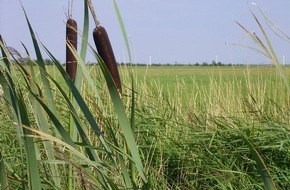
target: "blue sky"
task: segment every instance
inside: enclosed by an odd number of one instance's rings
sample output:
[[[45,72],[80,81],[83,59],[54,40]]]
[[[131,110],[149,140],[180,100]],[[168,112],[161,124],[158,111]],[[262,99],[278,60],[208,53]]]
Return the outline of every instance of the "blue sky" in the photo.
[[[290,35],[289,9],[290,1],[282,0],[269,1],[255,0],[251,1],[239,0],[169,0],[117,0],[132,47],[133,62],[149,63],[149,55],[154,63],[194,63],[211,62],[216,59],[225,63],[267,63],[267,58],[250,49],[241,46],[246,45],[255,47],[255,45],[235,22],[239,22],[258,35],[262,35],[251,14],[250,10],[257,14],[259,18],[263,20],[256,7],[250,3],[257,3],[270,19],[286,33]],[[65,25],[68,6],[68,0],[50,0],[42,1],[22,0],[34,30],[39,38],[58,59],[65,61]],[[25,44],[33,56],[33,47],[24,15],[18,0],[0,0],[0,33],[8,46],[12,46],[24,55],[24,51],[21,42]],[[93,0],[98,18],[108,33],[118,62],[129,61],[125,45],[113,6],[113,0]],[[274,35],[265,25],[278,56],[282,59],[283,54],[290,63],[290,44],[284,40]],[[73,17],[78,22],[79,30],[82,30],[83,10],[83,0],[74,0]],[[92,33],[94,26],[93,19],[90,23],[90,34],[89,43],[93,45]],[[93,56],[88,52],[88,61],[94,62]]]

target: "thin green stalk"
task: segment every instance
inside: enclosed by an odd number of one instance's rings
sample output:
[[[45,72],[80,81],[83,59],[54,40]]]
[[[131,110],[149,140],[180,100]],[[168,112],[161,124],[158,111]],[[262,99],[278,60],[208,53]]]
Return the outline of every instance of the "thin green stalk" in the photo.
[[[264,184],[265,190],[274,190],[276,189],[275,184],[265,163],[262,157],[251,142],[247,136],[240,131],[241,134],[243,139],[247,144],[250,149],[251,153],[253,156],[262,179]]]
[[[4,158],[0,149],[0,189],[4,189],[2,190],[6,189],[8,190],[9,188],[8,182],[7,175],[5,167]]]
[[[95,51],[95,55],[99,62],[108,87],[111,98],[115,112],[118,117],[119,123],[125,137],[126,141],[126,143],[129,149],[134,162],[140,176],[144,183],[147,183],[147,180],[145,176],[144,171],[143,165],[141,159],[138,148],[136,143],[135,136],[133,133],[131,126],[130,128],[130,123],[126,115],[125,109],[119,93],[109,72],[105,64],[100,57],[99,58]]]
[[[43,60],[41,52],[37,41],[35,33],[34,33],[31,25],[26,12],[23,6],[22,7],[23,11],[25,15],[26,20],[28,25],[31,37],[35,50],[35,51],[37,58],[37,62],[36,62],[41,69],[46,70],[44,61]],[[46,101],[47,99],[48,105],[53,112],[56,113],[56,110],[53,98],[50,84],[46,77],[42,74],[41,75],[42,80],[43,84],[45,97]]]
[[[5,44],[3,42],[2,37],[0,40],[0,46],[3,58],[3,61],[1,58],[0,63],[4,71],[3,73],[0,69],[0,84],[2,87],[3,93],[3,97],[11,107],[9,111],[11,110],[13,115],[14,122],[17,124],[16,127],[17,138],[20,146],[21,160],[22,165],[21,170],[22,168],[22,172],[23,176],[25,172],[24,156],[25,158],[23,151],[24,146],[25,146],[21,137],[23,136],[23,131],[21,130],[20,121],[20,115],[19,108],[17,104],[18,98],[17,99],[16,87],[12,78],[12,74],[11,72],[10,65],[12,65],[12,61],[10,59],[9,53],[6,48]],[[24,182],[23,185],[24,187]]]
[[[84,0],[84,20],[82,37],[81,52],[81,56],[82,60],[85,60],[86,58],[87,50],[88,38],[89,24],[88,9],[87,0]],[[74,141],[77,141],[77,130],[76,125],[74,122],[72,115],[70,114],[69,124],[70,130],[69,128],[70,134],[71,136]],[[74,83],[77,89],[80,91],[82,82],[83,80],[83,74],[82,70],[77,67],[77,69]],[[69,170],[69,188],[67,189],[72,189],[73,183],[72,185],[73,172],[71,167]],[[70,94],[70,98],[75,109],[79,108],[78,107],[77,103],[73,96],[71,92],[69,92]]]
[[[132,90],[131,88],[132,93],[131,104],[131,113],[130,122],[132,131],[135,138],[136,140],[135,129],[135,110],[136,112],[135,107],[135,92],[133,76],[132,74],[132,82],[131,86]],[[129,163],[130,164],[131,176],[130,174],[132,182],[134,182],[134,183],[136,187],[137,181],[137,180],[135,176],[136,176],[136,170],[134,166],[134,164],[132,160],[130,160]]]
[[[13,58],[20,70],[26,85],[30,87],[32,91],[40,96],[43,94],[40,87],[38,86],[36,82],[35,83],[36,79],[34,68],[33,66],[34,62],[28,57],[28,61],[29,66],[31,75],[29,74],[19,61],[12,56]],[[37,125],[40,130],[47,133],[49,132],[49,124],[47,119],[44,115],[43,111],[40,106],[30,93],[28,97],[29,98]],[[56,165],[52,164],[50,168],[50,170],[52,173],[52,178],[56,187],[61,188],[59,177],[59,173]],[[52,146],[53,145],[49,142],[43,142],[49,160],[55,160],[54,152]],[[28,56],[29,56],[29,54],[26,48],[23,43],[23,46],[26,50]]]
[[[95,120],[93,115],[90,111],[86,103],[80,93],[76,88],[72,81],[69,78],[69,77],[61,65],[56,59],[48,50],[48,49],[44,47],[47,52],[52,59],[62,75],[66,82],[74,98],[78,104],[79,107],[84,114],[84,115],[90,126],[93,130],[99,139],[101,143],[109,157],[112,161],[113,164],[115,164],[115,160],[112,156],[112,154],[111,150],[106,142],[104,137],[101,132],[100,128]],[[80,136],[83,140],[87,140],[89,138],[85,137],[85,133],[80,130],[82,130],[77,124],[77,128]],[[52,81],[54,81],[55,85],[58,86],[57,82],[55,81],[51,78]],[[105,180],[106,179],[102,177],[102,174],[100,174],[100,178],[104,179]],[[104,180],[102,184],[107,184]],[[76,118],[74,118],[74,122],[76,122]],[[61,87],[59,87],[59,90],[61,90]],[[63,96],[65,97],[65,95],[63,92]],[[71,110],[73,110],[73,107],[71,107]],[[84,143],[89,143],[89,141],[88,141]],[[94,152],[93,155],[95,155]]]
[[[225,121],[226,119],[227,123],[221,125],[224,126],[233,126],[233,128],[237,130],[237,131],[241,136],[243,140],[247,145],[256,163],[258,171],[264,184],[265,189],[268,190],[275,190],[276,188],[275,184],[265,163],[261,155],[251,141],[249,136],[244,133],[240,128],[242,128],[242,123],[238,121],[234,121],[229,118],[225,118]],[[237,122],[238,124],[238,126],[234,123]]]
[[[99,139],[101,143],[104,147],[107,152],[108,150],[108,153],[111,153],[111,151],[108,146],[100,129],[96,121],[95,120],[93,115],[83,98],[82,96],[73,83],[68,77],[69,77],[66,72],[61,65],[57,60],[49,51],[46,47],[44,47],[47,52],[49,55],[54,61],[56,65],[66,82],[69,88],[78,104],[78,105],[84,114],[88,122]]]
[[[123,38],[125,42],[127,50],[128,56],[129,54],[129,60],[131,64],[132,62],[130,47],[128,38],[125,26],[124,27],[124,23],[119,9],[117,4],[116,0],[113,0],[114,6],[115,11],[119,22],[120,26],[123,36]]]
[[[24,128],[23,129],[23,130],[25,145],[27,156],[27,162],[29,181],[29,187],[33,190],[37,190],[41,189],[41,180],[39,172],[37,158],[35,145],[34,140],[34,138],[28,136],[32,134],[32,132],[31,131]],[[23,95],[20,90],[18,97],[18,103],[20,114],[21,123],[19,124],[22,126],[31,126],[31,124],[28,116],[27,107],[24,102]]]
[[[252,33],[242,25],[238,22],[236,22],[249,36],[261,49],[262,50],[258,50],[261,52],[269,58],[276,67],[280,75],[283,80],[289,94],[290,94],[290,87],[287,76],[284,71],[281,64],[280,63],[276,53],[267,34],[262,25],[254,13],[252,11],[252,15],[254,18],[262,33],[266,43],[265,45],[262,40],[257,36],[253,33]]]
[[[31,37],[34,47],[37,58],[37,62],[36,62],[40,69],[45,70],[46,70],[45,66],[40,49],[31,25],[26,12],[22,4],[22,8],[28,25]],[[46,99],[48,107],[55,114],[57,113],[54,101],[50,84],[48,80],[43,73],[40,73],[43,84],[44,90],[44,97],[42,98]],[[36,112],[36,119],[38,122],[40,129],[44,130],[44,131],[48,132],[48,121],[42,113],[42,109],[38,106],[34,100],[32,100],[32,105],[34,105]],[[52,177],[56,187],[60,188],[60,181],[58,177],[59,175],[56,164],[51,166],[51,172],[52,170],[53,177]],[[52,146],[50,143],[44,142],[48,156],[49,159],[55,159],[53,151]],[[36,180],[36,186],[37,184],[37,178],[40,176],[34,176],[36,175],[40,175],[37,173],[38,169],[35,173],[29,175],[33,175],[33,181]],[[60,135],[57,130],[55,132],[56,136],[60,137]],[[33,171],[37,168],[33,168],[30,172],[35,172]],[[32,144],[33,143],[29,141],[30,139],[28,138],[28,142]],[[32,151],[34,150],[30,150],[28,151]],[[37,186],[36,189],[38,188],[39,189]]]
[[[85,62],[86,58],[88,42],[89,28],[89,14],[87,0],[84,0],[84,21],[82,37],[82,42],[81,46],[80,55],[81,59]],[[82,70],[78,69],[77,70],[75,82],[75,85],[79,91],[81,89],[81,85],[83,76]]]

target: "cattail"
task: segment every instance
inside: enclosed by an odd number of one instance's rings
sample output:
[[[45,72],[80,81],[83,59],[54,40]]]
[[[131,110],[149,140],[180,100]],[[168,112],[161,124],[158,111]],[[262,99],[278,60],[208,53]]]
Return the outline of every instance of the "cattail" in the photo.
[[[94,29],[93,34],[93,36],[96,47],[98,52],[100,56],[103,60],[107,67],[109,71],[112,76],[116,86],[120,93],[122,93],[122,90],[120,78],[118,70],[117,65],[113,51],[108,35],[104,27],[100,26],[98,26]]]
[[[122,95],[122,90],[120,78],[118,70],[117,65],[113,51],[108,35],[104,27],[100,26],[100,23],[97,18],[95,12],[93,5],[91,1],[92,0],[87,0],[88,5],[96,25],[96,27],[93,32],[93,36],[96,47],[98,52],[100,56],[103,60],[107,67],[113,79],[117,89]]]
[[[70,18],[67,20],[66,27],[66,71],[70,77],[73,82],[75,79],[76,72],[77,68],[77,60],[73,53],[69,47],[70,46],[72,46],[76,51],[77,49],[77,25],[76,21]]]

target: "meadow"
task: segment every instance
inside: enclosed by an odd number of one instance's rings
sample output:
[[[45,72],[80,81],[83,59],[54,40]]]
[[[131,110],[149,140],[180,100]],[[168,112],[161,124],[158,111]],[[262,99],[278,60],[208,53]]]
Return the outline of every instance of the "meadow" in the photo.
[[[5,39],[0,38],[1,55],[0,66],[0,189],[69,189],[110,189],[114,190],[125,189],[236,189],[289,189],[290,179],[290,95],[289,66],[282,66],[279,62],[265,32],[264,42],[241,26],[249,36],[262,48],[273,64],[266,66],[139,66],[118,66],[122,86],[118,86],[114,73],[109,69],[114,61],[107,51],[102,52],[101,43],[96,43],[98,52],[88,45],[88,1],[84,1],[84,26],[82,34],[80,53],[67,41],[67,50],[71,53],[70,57],[77,63],[76,73],[67,72],[64,67],[43,44],[38,42],[25,11],[25,15],[37,59],[32,59],[27,51],[27,63],[21,59],[5,45]],[[98,65],[85,65],[86,54],[88,47],[96,58]],[[43,54],[49,57],[53,65],[45,65]],[[115,1],[116,14],[120,14]],[[99,29],[97,21],[94,33]],[[256,21],[261,30],[264,28]]]
[[[123,88],[122,102],[124,103],[128,118],[132,107],[132,83],[134,87],[134,131],[136,139],[150,184],[150,189],[265,189],[252,150],[257,151],[270,175],[278,189],[288,189],[290,181],[289,177],[290,157],[289,125],[290,121],[289,108],[290,102],[288,93],[279,74],[274,66],[232,66],[215,67],[193,66],[119,66]],[[6,104],[1,102],[1,134],[2,154],[5,161],[9,184],[12,189],[26,184],[28,179],[23,179],[22,168],[23,159],[15,131]],[[102,76],[100,66],[87,66],[88,70],[106,107],[100,114],[100,105],[95,104],[95,96],[88,82],[83,82],[82,95],[93,115],[102,127],[103,133],[116,127],[114,134],[120,134],[111,102],[105,80]],[[54,98],[60,119],[64,126],[69,126],[69,112],[64,99],[57,92],[57,88],[53,86]],[[50,66],[46,69],[59,83],[65,86],[65,82],[55,66]],[[87,128],[90,141],[95,142],[97,137]],[[284,67],[285,72],[289,75],[289,67]],[[88,181],[86,188],[93,188]],[[85,126],[87,120],[81,116]],[[251,143],[253,150],[248,146],[249,141]],[[68,177],[63,174],[62,181]],[[45,164],[50,161],[41,161]],[[19,72],[15,66],[15,72]],[[77,182],[79,177],[75,176]]]
[[[289,94],[275,66],[254,66],[220,67],[160,66],[162,67],[135,67],[131,68],[136,75],[136,102],[137,112],[136,121],[140,140],[141,149],[149,154],[153,154],[151,163],[162,175],[164,183],[170,185],[156,188],[157,189],[260,189],[264,188],[257,174],[259,167],[253,165],[255,157],[247,144],[246,137],[259,153],[276,181],[278,189],[287,189],[289,185],[289,105]],[[285,71],[289,77],[289,68],[285,67]],[[153,177],[158,180],[159,175]],[[276,163],[283,164],[277,167]]]

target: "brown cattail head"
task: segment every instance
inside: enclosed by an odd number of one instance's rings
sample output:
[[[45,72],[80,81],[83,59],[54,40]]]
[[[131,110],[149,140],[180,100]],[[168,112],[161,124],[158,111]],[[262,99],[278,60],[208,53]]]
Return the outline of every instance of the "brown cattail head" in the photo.
[[[120,78],[118,70],[117,65],[113,51],[108,35],[104,27],[100,26],[98,26],[94,29],[93,34],[93,36],[96,47],[98,52],[100,56],[103,60],[107,67],[111,75],[112,76],[116,86],[120,93],[122,93],[122,90]]]
[[[77,60],[73,53],[69,47],[69,43],[76,51],[77,49],[77,25],[76,21],[70,18],[67,20],[66,27],[66,71],[70,77],[74,82],[76,73],[77,65]]]

